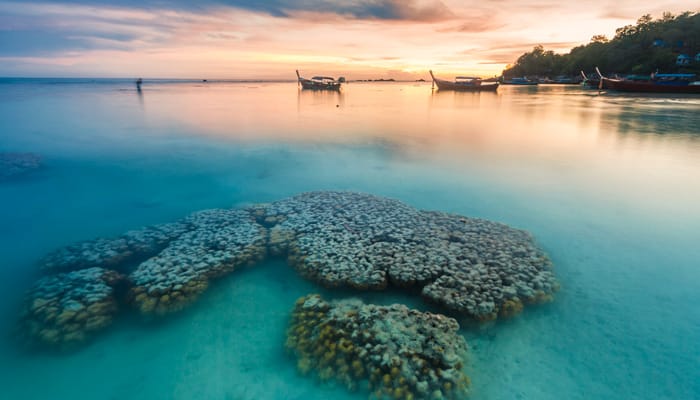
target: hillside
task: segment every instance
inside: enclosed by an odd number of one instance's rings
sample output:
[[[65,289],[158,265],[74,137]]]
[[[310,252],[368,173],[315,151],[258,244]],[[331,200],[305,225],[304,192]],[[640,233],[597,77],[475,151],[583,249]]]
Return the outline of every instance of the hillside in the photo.
[[[670,72],[700,72],[700,62],[695,59],[700,50],[700,13],[686,12],[676,16],[665,12],[663,17],[655,20],[648,14],[640,17],[635,25],[628,25],[617,29],[614,38],[610,39],[602,35],[595,35],[588,44],[576,47],[566,54],[556,54],[552,51],[547,51],[540,45],[519,57],[516,63],[503,71],[504,77],[523,76],[540,76],[577,75],[581,70],[592,71],[597,65],[603,71],[608,72],[648,74],[653,71]],[[687,65],[677,66],[678,57],[682,54],[689,57]]]

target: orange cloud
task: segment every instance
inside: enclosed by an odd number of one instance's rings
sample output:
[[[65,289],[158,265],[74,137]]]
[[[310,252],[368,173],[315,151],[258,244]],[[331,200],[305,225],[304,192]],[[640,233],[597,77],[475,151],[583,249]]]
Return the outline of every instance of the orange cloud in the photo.
[[[18,50],[0,48],[0,75],[131,76],[195,78],[294,78],[293,70],[297,68],[360,79],[382,77],[389,73],[411,78],[426,77],[427,70],[432,68],[448,74],[470,74],[492,76],[537,44],[561,52],[588,41],[595,34],[613,35],[616,28],[637,21],[636,13],[630,20],[601,18],[602,7],[586,7],[553,1],[524,3],[513,0],[467,4],[461,1],[355,1],[335,12],[330,11],[330,1],[318,0],[308,4],[327,4],[319,10],[287,9],[281,14],[218,5],[196,10],[156,8],[131,8],[90,5],[0,2],[1,27],[0,34],[21,40],[35,32],[43,32],[35,41],[36,51],[28,51],[29,46],[16,46]],[[631,12],[631,0],[619,0],[616,5],[623,15]],[[679,0],[671,11],[691,8],[688,0]],[[558,18],[542,18],[543,9]]]

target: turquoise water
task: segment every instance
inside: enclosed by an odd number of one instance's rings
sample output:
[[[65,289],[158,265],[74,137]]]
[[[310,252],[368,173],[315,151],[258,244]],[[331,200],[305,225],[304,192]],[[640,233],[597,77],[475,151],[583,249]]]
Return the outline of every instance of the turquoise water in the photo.
[[[178,82],[146,82],[140,95],[129,81],[0,80],[0,151],[35,152],[44,158],[41,170],[0,182],[0,279],[1,306],[0,377],[4,399],[195,399],[359,399],[367,396],[298,376],[293,359],[284,354],[284,332],[295,298],[321,289],[299,277],[280,260],[271,260],[218,281],[189,310],[165,320],[146,322],[126,309],[112,326],[78,351],[58,355],[20,351],[11,335],[23,292],[38,275],[37,260],[49,251],[76,241],[115,235],[146,225],[174,221],[196,210],[273,201],[305,191],[331,189],[356,190],[399,199],[418,208],[439,210],[495,220],[530,231],[551,257],[562,286],[554,303],[529,309],[515,319],[479,327],[465,324],[463,332],[469,344],[473,399],[685,399],[700,398],[700,269],[700,208],[700,130],[697,117],[700,98],[605,95],[571,86],[503,87],[496,93],[432,93],[429,84],[395,83],[350,83],[342,93],[299,92],[294,83]],[[376,302],[402,301],[422,310],[428,307],[413,298],[373,293],[362,296]],[[325,293],[334,298],[357,293]]]

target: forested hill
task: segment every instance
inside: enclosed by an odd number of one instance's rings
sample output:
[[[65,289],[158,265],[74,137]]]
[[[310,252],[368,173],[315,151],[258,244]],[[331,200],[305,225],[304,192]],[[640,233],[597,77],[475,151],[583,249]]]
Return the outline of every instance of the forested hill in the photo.
[[[577,75],[581,70],[591,71],[597,66],[606,73],[618,72],[623,73],[648,74],[653,71],[668,72],[700,72],[700,63],[694,59],[700,51],[700,13],[686,12],[676,16],[665,12],[663,17],[655,20],[648,14],[638,19],[636,25],[628,25],[617,29],[615,37],[610,40],[602,35],[593,36],[590,43],[573,48],[568,54],[556,54],[539,46],[519,57],[516,63],[503,71],[504,77],[525,76],[542,76]],[[681,66],[675,65],[680,54],[690,56],[688,65]]]

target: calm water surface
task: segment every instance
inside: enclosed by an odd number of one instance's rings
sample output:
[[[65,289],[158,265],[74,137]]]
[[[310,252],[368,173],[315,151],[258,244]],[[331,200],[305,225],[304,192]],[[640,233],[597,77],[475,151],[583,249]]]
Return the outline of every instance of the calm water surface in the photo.
[[[283,349],[286,321],[295,298],[321,289],[297,277],[282,261],[272,260],[219,281],[188,311],[162,321],[146,323],[125,310],[114,325],[78,351],[65,354],[30,353],[18,349],[11,333],[23,292],[38,275],[36,261],[50,250],[81,240],[114,235],[149,224],[174,221],[196,210],[272,201],[305,191],[329,189],[357,190],[400,199],[414,206],[491,219],[531,231],[553,259],[562,288],[554,303],[529,310],[511,321],[462,329],[470,345],[472,399],[700,399],[700,185],[700,98],[600,95],[574,86],[500,87],[498,93],[432,93],[429,84],[393,83],[350,83],[342,93],[302,92],[292,83],[146,82],[140,95],[129,81],[0,80],[0,151],[38,152],[45,160],[42,170],[0,183],[0,386],[5,399],[361,399],[367,396],[300,377]],[[384,303],[400,301],[425,309],[421,302],[392,295],[365,295],[366,299]]]

